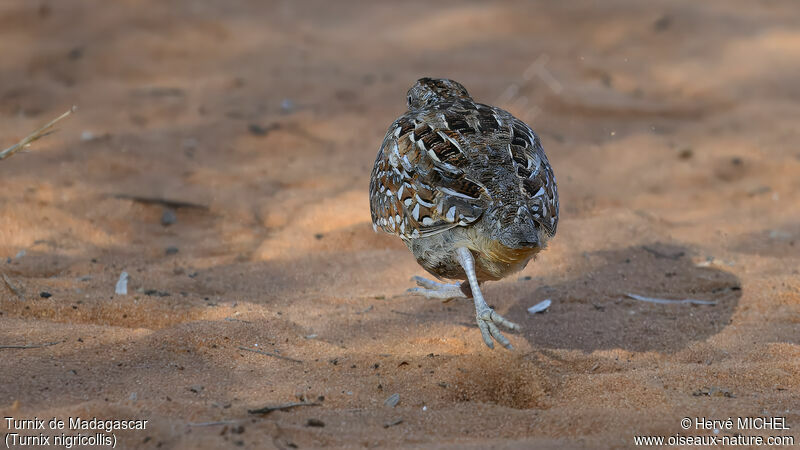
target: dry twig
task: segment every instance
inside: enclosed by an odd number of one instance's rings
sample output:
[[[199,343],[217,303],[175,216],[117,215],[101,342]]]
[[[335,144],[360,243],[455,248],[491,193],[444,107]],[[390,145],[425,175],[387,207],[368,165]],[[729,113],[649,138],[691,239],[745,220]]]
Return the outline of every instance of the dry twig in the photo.
[[[190,208],[204,210],[210,210],[207,205],[200,204],[182,200],[157,197],[151,197],[126,194],[114,194],[113,197],[119,199],[130,200],[134,202],[145,204],[154,204],[174,209],[183,208]]]
[[[12,284],[10,280],[6,274],[2,274],[2,277],[5,284],[19,299],[20,300],[24,300],[24,297],[20,291]]]
[[[248,351],[252,352],[285,360],[298,363],[302,363],[303,361],[287,357],[273,353],[266,352],[261,350],[248,348],[243,346],[237,347],[241,350]]]
[[[306,406],[319,406],[321,403],[295,402],[285,404],[266,406],[258,409],[248,410],[248,413],[253,414],[267,414],[274,411],[279,410],[285,410],[290,409],[295,407]]]
[[[4,150],[0,151],[0,160],[6,159],[14,154],[27,147],[32,143],[42,137],[50,133],[51,128],[59,122],[75,112],[77,108],[74,105],[71,109],[27,136],[18,143]]]
[[[384,428],[387,428],[398,425],[404,422],[402,418],[399,418],[392,421],[388,422],[383,425]]]
[[[193,427],[202,427],[222,425],[226,425],[235,424],[239,422],[239,420],[227,420],[223,421],[203,422],[196,423],[198,422],[191,422],[186,425]]]
[[[41,348],[59,344],[59,342],[48,342],[48,343],[28,345],[0,345],[0,349],[26,349]]]
[[[641,296],[636,294],[627,293],[626,296],[633,299],[641,301],[646,302],[661,304],[687,304],[710,305],[716,305],[715,301],[700,300],[694,299],[684,299],[680,300],[664,299]]]
[[[244,320],[231,317],[227,317],[223,319],[226,321],[233,322],[238,322],[243,323],[250,324],[253,322]]]

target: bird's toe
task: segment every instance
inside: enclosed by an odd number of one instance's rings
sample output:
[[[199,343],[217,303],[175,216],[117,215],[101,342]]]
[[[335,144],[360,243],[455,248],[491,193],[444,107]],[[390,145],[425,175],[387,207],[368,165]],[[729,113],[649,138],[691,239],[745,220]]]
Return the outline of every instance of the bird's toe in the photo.
[[[484,341],[489,348],[494,348],[493,339],[509,350],[513,348],[510,341],[499,331],[498,324],[513,330],[519,330],[520,326],[504,318],[489,307],[477,314],[477,322]]]

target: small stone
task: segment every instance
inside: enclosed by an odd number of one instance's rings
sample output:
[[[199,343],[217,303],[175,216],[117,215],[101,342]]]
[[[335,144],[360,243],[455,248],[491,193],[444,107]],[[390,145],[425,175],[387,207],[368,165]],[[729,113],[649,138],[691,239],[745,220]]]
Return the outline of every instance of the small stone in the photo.
[[[171,209],[165,209],[162,214],[161,220],[161,224],[166,227],[176,223],[177,219],[177,216],[175,211]]]
[[[167,297],[171,295],[170,293],[153,289],[148,289],[143,291],[144,294],[148,296],[165,297]]]
[[[124,270],[120,275],[119,279],[115,287],[115,295],[127,295],[127,285],[129,277],[128,273]]]
[[[259,136],[265,136],[268,132],[267,128],[264,127],[258,124],[250,124],[248,127],[249,132],[254,135]]]
[[[267,126],[261,126],[263,125],[253,123],[248,126],[248,129],[250,133],[256,136],[265,136],[271,131],[278,128],[278,124],[274,124]]]
[[[52,294],[48,292],[44,291],[43,290],[40,294],[40,297],[43,298],[48,298],[52,297]]]
[[[401,424],[403,421],[403,419],[401,418],[386,423],[382,426],[385,428],[387,428]]]
[[[530,314],[534,314],[543,312],[547,310],[550,306],[552,302],[551,301],[550,299],[546,299],[539,303],[527,309],[527,310]]]
[[[764,185],[755,185],[748,189],[747,194],[750,196],[755,196],[768,193],[772,191],[771,187]]]
[[[400,396],[399,393],[394,393],[385,400],[384,403],[385,405],[393,408],[396,407],[400,400]]]
[[[653,27],[655,31],[659,32],[664,31],[670,27],[672,20],[668,15],[664,15],[654,22]]]
[[[187,150],[193,150],[197,148],[198,144],[198,143],[197,139],[193,138],[186,138],[182,140],[182,147]]]
[[[171,246],[166,248],[165,253],[167,255],[173,255],[178,253],[179,251],[179,249],[178,248],[174,246]]]
[[[83,55],[83,48],[79,47],[76,47],[69,51],[68,55],[68,59],[71,60],[76,60],[80,59]]]
[[[311,418],[307,420],[306,426],[313,427],[323,427],[326,425],[325,424],[322,420]]]
[[[771,230],[769,233],[769,238],[771,239],[782,240],[786,240],[791,238],[793,236],[789,233],[781,230]]]
[[[712,387],[705,387],[699,390],[692,393],[693,396],[723,397],[730,398],[734,398],[736,397],[732,392],[727,389],[722,388],[714,386]]]

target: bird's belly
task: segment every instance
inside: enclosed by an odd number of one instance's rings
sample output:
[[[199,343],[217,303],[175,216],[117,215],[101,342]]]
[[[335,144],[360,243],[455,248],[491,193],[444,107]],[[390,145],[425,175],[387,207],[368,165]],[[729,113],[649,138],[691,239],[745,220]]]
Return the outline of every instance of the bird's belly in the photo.
[[[489,280],[499,280],[511,274],[521,271],[527,264],[541,249],[538,247],[528,247],[513,249],[505,246],[497,241],[477,236],[472,241],[471,249],[476,261],[476,275],[480,281]]]
[[[498,280],[523,269],[527,264],[541,249],[537,247],[529,247],[514,249],[505,246],[498,241],[489,238],[473,229],[460,227],[437,235],[420,239],[406,241],[407,245],[414,255],[418,263],[430,273],[440,278],[458,279],[465,280],[466,275],[458,260],[455,249],[459,247],[465,247],[470,249],[475,259],[475,267],[476,275],[479,281],[485,281]]]

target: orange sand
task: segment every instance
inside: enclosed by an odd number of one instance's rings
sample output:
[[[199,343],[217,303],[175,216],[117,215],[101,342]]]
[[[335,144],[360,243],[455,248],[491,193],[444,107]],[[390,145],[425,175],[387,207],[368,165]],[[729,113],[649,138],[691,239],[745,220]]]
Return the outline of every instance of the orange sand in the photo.
[[[680,417],[782,416],[800,441],[800,82],[800,10],[792,0],[437,3],[314,2],[102,0],[0,2],[0,147],[5,148],[75,103],[81,109],[29,152],[0,162],[0,270],[22,292],[22,301],[0,282],[0,345],[58,343],[41,348],[0,349],[0,417],[149,419],[147,430],[118,433],[120,448],[424,447],[429,448],[630,447],[635,434],[693,434],[679,427]],[[516,350],[488,350],[479,337],[471,304],[444,303],[403,295],[411,276],[425,274],[398,238],[372,232],[367,195],[369,173],[385,129],[404,109],[405,91],[419,76],[447,76],[463,83],[477,100],[502,106],[524,119],[539,133],[559,181],[562,210],[558,234],[547,251],[519,275],[486,286],[487,301],[524,330],[507,334]],[[321,405],[255,417],[247,409],[322,396]],[[657,297],[714,300],[717,306],[656,305],[625,298],[628,292]],[[171,199],[201,206],[175,208],[177,223],[161,225],[164,207],[130,197]],[[554,302],[548,312],[530,317],[525,309],[548,297]],[[130,273],[129,296],[113,295],[121,271]],[[240,350],[240,346],[278,353],[300,363]],[[382,404],[394,392],[401,396],[396,409]]]

